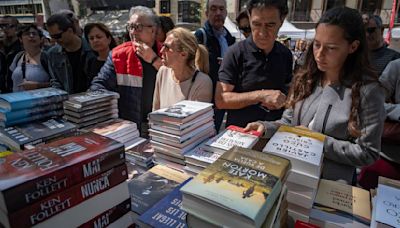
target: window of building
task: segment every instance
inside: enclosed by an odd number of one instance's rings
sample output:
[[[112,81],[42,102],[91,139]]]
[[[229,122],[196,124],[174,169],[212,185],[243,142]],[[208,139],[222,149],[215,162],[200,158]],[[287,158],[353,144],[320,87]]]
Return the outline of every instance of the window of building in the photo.
[[[170,6],[170,0],[160,0],[160,10],[159,10],[161,14],[167,14],[171,13]]]
[[[311,5],[312,1],[306,0],[295,0],[293,1],[292,10],[291,14],[292,12],[291,19],[294,21],[310,21],[310,19]]]
[[[373,13],[371,14],[379,13],[381,9],[382,5],[382,0],[362,0],[361,11],[361,12],[366,13]]]
[[[178,4],[178,22],[196,23],[200,23],[200,3],[189,1],[179,1]]]
[[[346,1],[344,0],[330,0],[326,1],[326,6],[325,10],[328,10],[332,8],[341,6],[345,6]]]

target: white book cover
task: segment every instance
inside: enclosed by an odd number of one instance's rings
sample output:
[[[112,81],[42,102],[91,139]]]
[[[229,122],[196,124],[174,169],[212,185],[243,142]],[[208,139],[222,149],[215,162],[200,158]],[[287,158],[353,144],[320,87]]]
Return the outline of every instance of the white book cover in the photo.
[[[200,146],[190,151],[184,155],[186,160],[193,160],[201,162],[202,164],[206,163],[207,164],[211,164],[215,162],[222,154],[220,153],[212,153],[201,149],[201,146]]]
[[[211,147],[219,149],[226,151],[230,149],[235,146],[251,149],[257,142],[261,134],[259,132],[255,131],[244,132],[243,128],[231,125],[232,126],[229,126],[222,132],[208,141],[205,145],[209,147]]]
[[[184,100],[177,103],[167,108],[160,109],[150,113],[148,118],[152,119],[153,116],[157,116],[158,115],[176,118],[181,119],[188,117],[197,113],[202,113],[203,110],[208,110],[212,108],[212,104],[210,103],[201,102],[195,101]]]
[[[400,227],[400,189],[382,184],[379,184],[377,190],[376,209],[375,214],[376,212],[376,221],[380,223],[386,224],[395,227]]]
[[[325,135],[303,128],[286,126],[282,125],[278,130],[271,138],[263,149],[263,152],[269,153],[284,157],[290,160],[292,164],[292,169],[319,176],[321,169],[321,165],[323,158],[323,150]]]

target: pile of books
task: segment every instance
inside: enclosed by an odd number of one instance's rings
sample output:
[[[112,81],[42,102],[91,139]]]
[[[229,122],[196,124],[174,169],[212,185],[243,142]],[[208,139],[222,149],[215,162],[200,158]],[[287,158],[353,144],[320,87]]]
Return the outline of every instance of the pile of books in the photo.
[[[80,128],[86,127],[115,118],[118,118],[118,104],[119,94],[114,92],[103,90],[96,91],[86,92],[70,95],[68,100],[64,102],[64,118],[76,124]]]
[[[394,180],[380,176],[379,179],[378,187],[372,191],[372,205],[373,205],[371,222],[370,227],[372,228],[376,228],[380,227],[385,228],[400,227],[400,180]]]
[[[270,227],[274,226],[278,227],[285,222],[284,211],[282,204],[286,190],[281,183],[290,167],[290,161],[284,158],[244,148],[234,147],[221,155],[216,161],[201,172],[188,183],[181,188],[183,196],[182,209],[188,213],[187,222],[189,227],[262,227]]]
[[[209,165],[213,163],[224,153],[230,149],[234,146],[251,149],[255,145],[259,139],[260,133],[256,131],[251,131],[245,132],[243,128],[231,125],[217,135],[210,139],[206,141],[194,149],[185,154],[185,161],[186,165],[185,169],[191,173],[196,174],[200,172]]]
[[[154,153],[154,149],[152,148],[150,143],[149,140],[144,140],[137,144],[133,147],[127,150],[126,151],[126,160],[146,170],[154,166],[153,157]]]
[[[309,222],[309,217],[316,193],[320,177],[323,158],[323,148],[325,137],[323,134],[317,133],[304,128],[291,127],[282,125],[274,135],[273,135],[264,148],[263,152],[283,157],[291,161],[291,169],[285,182],[288,190],[287,196],[288,208],[288,216],[292,219],[289,224],[293,224],[297,219],[305,222]]]
[[[0,144],[4,144],[9,148],[14,151],[18,151],[26,149],[36,145],[46,143],[52,140],[56,139],[70,136],[75,134],[77,126],[61,118],[55,118],[57,119],[52,119],[37,121],[31,123],[27,123],[11,127],[0,128]]]
[[[15,153],[4,158],[4,162],[0,164],[0,184],[1,188],[0,215],[0,222],[3,227],[76,227],[86,224],[96,228],[96,224],[104,227],[104,222],[118,224],[114,227],[127,227],[132,222],[128,213],[130,209],[129,193],[126,180],[127,176],[123,145],[111,139],[92,133],[86,133],[79,136],[74,136],[38,146],[33,149]],[[106,214],[108,219],[104,220]]]
[[[146,140],[140,137],[140,134],[137,128],[136,123],[126,120],[118,119],[112,119],[107,121],[97,124],[86,129],[86,130],[108,137],[124,144],[126,150],[131,148]]]
[[[68,99],[68,95],[65,91],[53,88],[45,88],[41,89],[26,91],[4,94],[0,94],[0,126],[5,127],[13,126],[18,124],[27,123],[37,120],[63,115],[63,101]]]
[[[185,159],[184,154],[188,152],[205,140],[215,135],[212,104],[208,103],[184,100],[170,107],[151,112],[149,115],[149,122],[150,126],[149,133],[151,139],[151,143],[154,149],[156,163],[166,164],[174,168],[183,170],[185,165]]]

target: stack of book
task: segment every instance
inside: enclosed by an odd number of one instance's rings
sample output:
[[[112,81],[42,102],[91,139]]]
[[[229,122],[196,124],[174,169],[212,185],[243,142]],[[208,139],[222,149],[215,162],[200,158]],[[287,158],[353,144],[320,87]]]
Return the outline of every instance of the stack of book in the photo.
[[[129,189],[129,193],[131,198],[131,214],[135,223],[138,224],[138,218],[151,208],[162,199],[166,196],[184,181],[190,178],[186,173],[180,172],[176,170],[163,165],[157,165],[152,168],[143,174],[133,179],[128,182]]]
[[[118,118],[118,102],[119,94],[114,92],[104,90],[87,92],[70,95],[68,100],[64,102],[64,118],[76,124],[80,128],[86,127],[115,118]]]
[[[140,137],[140,134],[138,129],[136,123],[127,120],[117,119],[112,119],[107,121],[97,124],[86,129],[86,130],[108,137],[124,144],[126,150],[131,148],[136,145],[146,140]]]
[[[284,158],[244,148],[234,147],[226,152],[213,163],[201,172],[181,189],[183,196],[182,209],[188,213],[187,220],[189,227],[209,227],[208,223],[213,226],[236,227],[270,227],[280,222],[282,214],[281,207],[282,200],[286,192],[282,186],[282,181],[290,167],[290,161]]]
[[[245,132],[243,128],[231,125],[229,126],[223,131],[217,135],[210,139],[206,141],[199,146],[189,152],[185,154],[186,170],[192,173],[197,174],[209,165],[216,161],[222,154],[230,149],[234,146],[251,149],[255,145],[259,139],[260,133],[256,131],[251,131]]]
[[[394,180],[379,176],[379,183],[377,189],[372,191],[372,205],[373,205],[371,222],[370,227],[373,228],[385,228],[400,227],[400,180]]]
[[[41,121],[36,121],[31,123],[27,123],[11,127],[4,128],[0,128],[0,143],[5,145],[14,151],[18,151],[40,144],[46,143],[52,140],[73,135],[76,131],[76,125],[73,124],[61,118],[52,119]]]
[[[371,217],[371,203],[369,191],[349,185],[336,181],[321,179],[319,184],[317,193],[310,215],[310,223],[323,227],[370,227]]]
[[[144,140],[133,147],[127,150],[126,151],[126,160],[143,168],[147,170],[148,169],[154,166],[153,159],[154,150],[151,146],[149,140]]]
[[[37,120],[63,115],[63,111],[62,104],[64,100],[68,99],[68,95],[65,91],[53,88],[44,88],[42,89],[32,90],[12,93],[4,94],[0,94],[0,126],[5,127],[13,126],[18,124],[27,123]]]
[[[86,133],[79,136],[70,137],[7,156],[0,165],[0,188],[1,192],[0,211],[0,224],[5,227],[77,227],[88,222],[98,223],[98,218],[116,207],[125,209],[125,214],[129,212],[129,194],[126,180],[127,176],[123,145],[111,139],[92,133]],[[108,223],[117,223],[127,227],[131,221],[128,215],[118,218],[117,216],[109,217]],[[119,209],[119,214],[123,214]]]
[[[212,104],[208,103],[184,100],[170,107],[151,112],[149,115],[149,122],[150,126],[149,133],[151,139],[151,143],[155,152],[155,161],[170,166],[174,168],[184,170],[185,162],[184,154],[190,151],[203,141],[215,135]]]
[[[325,137],[323,134],[317,133],[304,128],[291,127],[282,125],[278,130],[271,138],[263,149],[263,152],[283,157],[289,159],[291,162],[291,169],[285,182],[288,190],[287,196],[288,206],[288,214],[291,219],[290,225],[294,223],[297,219],[308,223],[310,213],[314,200],[316,194],[321,172],[321,168],[323,160],[323,148]]]

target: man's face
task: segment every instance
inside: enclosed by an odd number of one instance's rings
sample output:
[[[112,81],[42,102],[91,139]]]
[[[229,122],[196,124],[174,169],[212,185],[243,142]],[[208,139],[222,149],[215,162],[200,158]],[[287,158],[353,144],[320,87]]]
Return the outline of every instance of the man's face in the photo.
[[[0,28],[3,32],[6,39],[12,39],[16,37],[16,33],[17,25],[12,19],[8,18],[3,18],[1,19],[0,20]]]
[[[382,30],[379,28],[378,28],[376,23],[374,19],[369,19],[369,20],[365,27],[366,31],[366,36],[369,50],[374,50],[381,47],[383,43],[383,37]]]
[[[57,24],[55,24],[51,26],[48,26],[48,31],[50,35],[50,37],[60,45],[65,48],[66,46],[70,45],[72,41],[72,37],[75,35],[72,28],[69,28],[66,30],[65,31],[61,30]]]
[[[145,43],[150,46],[153,45],[156,36],[157,28],[152,22],[151,19],[145,16],[138,15],[134,14],[134,16],[133,14],[128,22],[127,28],[131,39],[131,41],[132,41]]]
[[[218,30],[222,28],[224,24],[225,19],[227,15],[226,2],[223,0],[210,0],[209,3],[208,9],[206,11],[206,15],[208,19],[209,22],[213,28]]]
[[[274,7],[268,7],[266,8],[260,8],[262,9],[256,8],[252,9],[250,17],[250,23],[252,36],[254,41],[258,48],[268,51],[272,50],[273,46],[279,30],[283,22],[281,19],[280,14],[278,9]]]

